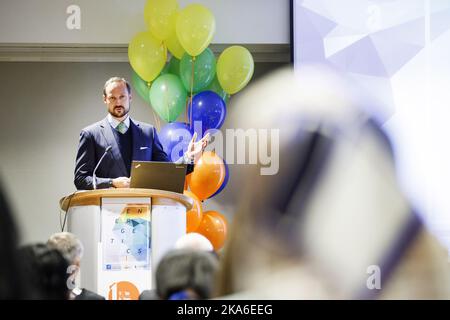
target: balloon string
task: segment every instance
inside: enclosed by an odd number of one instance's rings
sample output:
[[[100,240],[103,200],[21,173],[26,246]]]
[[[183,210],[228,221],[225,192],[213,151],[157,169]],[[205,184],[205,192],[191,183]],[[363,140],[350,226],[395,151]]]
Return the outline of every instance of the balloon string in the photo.
[[[169,87],[166,82],[165,84],[165,88],[164,93],[165,103],[167,114],[167,120],[168,118],[167,122],[170,122],[170,113],[169,102],[168,93]]]
[[[161,123],[160,119],[156,114],[155,112],[156,119],[157,117],[157,122],[158,130],[162,129],[161,128]]]
[[[190,123],[188,117],[188,110],[189,102],[189,98],[186,98],[185,107],[185,124],[186,122],[189,127]]]
[[[160,121],[159,118],[156,114],[154,108],[151,106],[152,113],[154,118],[155,124],[156,127],[159,132],[161,127],[160,125]],[[146,82],[147,87],[150,88],[151,86],[151,82]]]
[[[160,131],[160,124],[159,119],[156,115],[155,111],[154,111],[152,107],[152,112],[155,122],[155,126],[156,124],[157,131]]]
[[[195,62],[196,58],[194,55],[192,58],[192,62],[191,79],[190,97],[190,101],[191,111],[189,117],[189,123],[191,126],[192,122],[192,119],[193,107],[192,103],[193,99],[193,92],[194,78]]]

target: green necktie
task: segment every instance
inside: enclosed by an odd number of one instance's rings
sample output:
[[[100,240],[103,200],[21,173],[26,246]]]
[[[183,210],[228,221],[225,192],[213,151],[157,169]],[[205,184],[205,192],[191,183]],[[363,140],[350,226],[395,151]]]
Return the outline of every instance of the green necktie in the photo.
[[[124,122],[120,122],[116,127],[116,130],[123,134],[125,134],[127,130],[127,127],[125,123]]]

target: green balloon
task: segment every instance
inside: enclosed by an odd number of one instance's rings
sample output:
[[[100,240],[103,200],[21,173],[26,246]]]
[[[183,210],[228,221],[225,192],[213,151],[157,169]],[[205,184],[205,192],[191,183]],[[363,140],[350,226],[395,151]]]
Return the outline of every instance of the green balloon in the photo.
[[[226,104],[228,104],[230,97],[230,95],[224,91],[219,82],[217,76],[215,76],[213,81],[211,83],[205,90],[212,91],[216,93],[223,99]]]
[[[133,70],[132,76],[131,79],[132,85],[135,90],[138,94],[146,103],[150,103],[149,97],[150,87],[150,83],[147,82],[141,78],[140,78],[138,74]]]
[[[180,74],[180,60],[174,57],[172,57],[168,63],[166,65],[161,72],[161,74],[168,74],[168,73],[179,76]]]
[[[201,91],[207,87],[213,80],[216,72],[216,60],[214,55],[212,51],[208,48],[195,58],[195,59],[186,53],[183,56],[180,63],[180,77],[184,86],[189,93],[192,89],[193,93]],[[194,66],[194,73],[192,76],[192,70]],[[193,81],[193,87],[192,84],[192,79]]]
[[[159,116],[162,119],[166,122],[172,122],[176,120],[180,114],[184,111],[186,103],[187,94],[179,78],[172,74],[165,74],[159,76],[152,84],[149,95],[150,102],[155,111]]]

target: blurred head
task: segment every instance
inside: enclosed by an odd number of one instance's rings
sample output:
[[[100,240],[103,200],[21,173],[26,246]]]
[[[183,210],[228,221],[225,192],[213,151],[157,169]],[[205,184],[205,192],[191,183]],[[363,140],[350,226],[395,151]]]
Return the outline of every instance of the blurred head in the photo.
[[[46,244],[36,244],[23,246],[20,250],[28,281],[36,294],[36,299],[67,300],[69,297],[68,279],[69,275],[67,272],[69,266],[68,262],[58,250],[49,248]]]
[[[74,234],[67,232],[60,232],[52,235],[47,242],[48,247],[60,251],[70,264],[79,266],[84,250],[83,246],[81,242]]]
[[[190,249],[204,251],[213,252],[214,248],[211,242],[204,236],[198,233],[188,233],[179,238],[175,244],[175,249]]]
[[[130,109],[131,97],[131,88],[128,82],[124,78],[116,77],[112,77],[106,81],[103,90],[103,100],[107,107],[109,113],[114,117],[120,120],[124,119],[128,113]]]
[[[235,167],[234,173],[248,183],[247,188],[237,188],[247,191],[239,195],[239,207],[233,219],[229,241],[224,253],[221,267],[218,296],[248,290],[273,298],[366,298],[380,292],[367,287],[372,270],[382,270],[381,287],[385,288],[385,283],[409,248],[418,238],[423,229],[419,220],[412,210],[397,183],[391,147],[388,139],[380,127],[364,110],[363,106],[371,103],[352,85],[337,73],[319,66],[302,67],[297,73],[287,69],[277,72],[250,87],[235,100],[227,127],[278,130],[280,139],[269,143],[279,143],[279,171],[274,175],[261,175],[261,165],[240,165]]]
[[[189,249],[180,249],[168,252],[162,259],[158,265],[156,273],[156,288],[158,296],[162,299],[207,299],[211,297],[214,279],[218,264],[217,258],[212,254],[208,252]]]

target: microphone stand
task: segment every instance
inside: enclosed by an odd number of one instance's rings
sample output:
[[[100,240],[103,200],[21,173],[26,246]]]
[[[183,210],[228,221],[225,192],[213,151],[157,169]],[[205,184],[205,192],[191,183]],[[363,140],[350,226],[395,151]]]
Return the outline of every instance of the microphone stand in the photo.
[[[102,156],[96,166],[93,172],[93,189],[95,190],[97,189],[96,178],[96,172],[99,166],[104,158],[111,149],[113,147],[109,146],[105,149],[105,150],[104,154]]]

